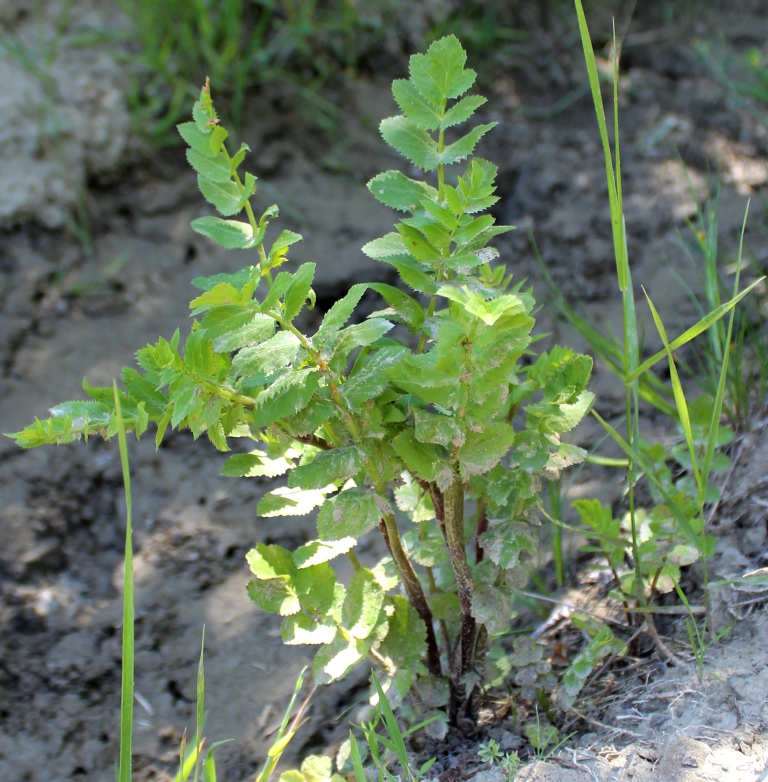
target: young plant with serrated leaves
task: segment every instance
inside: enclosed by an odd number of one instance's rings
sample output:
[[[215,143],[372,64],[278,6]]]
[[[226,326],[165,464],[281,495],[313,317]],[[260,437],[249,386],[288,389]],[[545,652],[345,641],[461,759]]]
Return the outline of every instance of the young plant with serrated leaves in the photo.
[[[564,671],[561,682],[557,689],[557,703],[563,710],[568,711],[573,705],[577,697],[584,687],[589,676],[600,662],[612,653],[621,653],[622,643],[615,639],[613,632],[609,627],[574,616],[572,620],[573,624],[584,632],[590,639],[574,658],[570,666]]]
[[[248,148],[230,154],[206,84],[189,122],[179,126],[203,195],[222,215],[196,219],[192,228],[225,247],[254,251],[254,263],[239,272],[194,280],[201,293],[190,303],[195,320],[183,346],[179,332],[137,352],[140,370],[124,369],[121,401],[126,424],[140,435],[155,422],[158,445],[168,427],[187,428],[226,452],[232,437],[252,440],[252,451],[232,456],[223,466],[224,476],[287,476],[287,484],[264,495],[257,510],[265,518],[307,514],[317,508],[318,538],[293,551],[259,543],[247,556],[254,578],[247,591],[260,608],[283,616],[283,642],[319,646],[312,671],[318,684],[340,679],[358,662],[373,661],[384,676],[383,688],[395,705],[410,691],[422,714],[446,709],[454,722],[462,711],[473,717],[482,683],[482,662],[489,640],[508,631],[514,596],[528,579],[523,557],[537,550],[536,514],[542,477],[553,478],[585,454],[561,440],[588,411],[593,397],[586,389],[592,360],[557,348],[525,367],[520,360],[531,344],[533,297],[493,262],[499,253],[487,244],[503,231],[485,211],[496,202],[494,164],[472,156],[476,144],[494,123],[458,130],[485,101],[466,94],[475,80],[459,41],[451,35],[410,59],[410,78],[395,81],[393,91],[403,114],[381,122],[382,138],[425,174],[423,181],[392,170],[373,178],[368,188],[379,201],[403,213],[395,231],[364,246],[364,253],[396,268],[405,289],[382,283],[355,285],[328,310],[315,334],[305,336],[295,323],[305,306],[313,306],[314,263],[275,273],[298,235],[284,230],[269,247],[265,242],[266,227],[278,210],[270,207],[257,221],[251,206],[257,179],[238,173]],[[68,403],[13,437],[25,448],[116,431],[111,391],[84,385],[92,401]],[[377,527],[390,553],[376,568],[363,567],[353,552],[358,540]],[[368,288],[380,294],[389,307],[359,323],[347,324]],[[347,585],[341,584],[330,562],[346,553],[356,571]],[[395,324],[402,324],[411,336],[403,342],[388,335]]]

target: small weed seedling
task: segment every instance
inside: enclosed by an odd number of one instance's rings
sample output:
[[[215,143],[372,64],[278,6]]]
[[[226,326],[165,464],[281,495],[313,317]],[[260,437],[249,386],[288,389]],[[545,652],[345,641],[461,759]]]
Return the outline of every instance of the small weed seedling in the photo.
[[[493,739],[489,739],[489,741],[480,745],[478,752],[479,758],[492,766],[496,766],[502,771],[508,782],[513,780],[520,766],[520,760],[516,752],[512,752],[504,753],[499,747],[498,742]]]
[[[327,312],[315,334],[306,336],[295,323],[302,310],[314,303],[312,262],[292,272],[278,271],[299,235],[285,230],[268,246],[264,234],[278,210],[273,206],[257,219],[250,204],[257,185],[254,175],[240,173],[247,146],[231,154],[207,84],[194,106],[193,121],[178,126],[203,195],[224,217],[199,217],[192,228],[227,248],[256,249],[259,262],[238,272],[194,280],[201,293],[191,302],[194,324],[183,344],[179,332],[137,352],[139,370],[125,368],[120,400],[126,425],[140,436],[154,423],[158,445],[169,426],[206,434],[219,451],[228,451],[231,437],[252,441],[252,452],[231,456],[222,467],[225,476],[288,476],[287,484],[264,495],[257,510],[265,518],[305,514],[318,507],[318,538],[293,551],[260,543],[246,556],[254,576],[247,591],[260,608],[281,615],[284,643],[316,645],[313,673],[316,683],[334,682],[363,660],[373,661],[383,677],[383,688],[397,704],[411,689],[428,711],[447,709],[451,723],[464,714],[474,719],[482,681],[476,676],[491,638],[509,630],[512,600],[529,578],[522,555],[535,552],[541,481],[582,460],[585,452],[562,439],[588,412],[594,397],[586,390],[592,359],[557,347],[524,366],[520,359],[531,345],[533,297],[505,271],[489,241],[509,229],[484,212],[496,202],[493,163],[472,156],[474,147],[495,123],[474,125],[467,133],[456,132],[486,100],[466,94],[476,78],[457,39],[449,35],[410,60],[410,77],[394,81],[393,93],[403,113],[380,123],[383,139],[428,176],[417,180],[391,170],[368,182],[371,195],[403,215],[394,231],[365,245],[364,253],[392,266],[415,296],[388,284],[356,285]],[[98,433],[111,437],[117,430],[113,392],[84,383],[91,401],[65,403],[14,437],[22,447],[67,442]],[[359,538],[377,527],[391,555],[373,568],[363,567],[353,552]],[[389,305],[363,322],[345,325],[369,287]],[[348,586],[339,582],[330,562],[346,554],[356,570]],[[404,341],[389,336],[396,322],[413,335]],[[462,171],[447,177],[448,168],[467,159]],[[408,531],[402,534],[397,516],[405,517]]]

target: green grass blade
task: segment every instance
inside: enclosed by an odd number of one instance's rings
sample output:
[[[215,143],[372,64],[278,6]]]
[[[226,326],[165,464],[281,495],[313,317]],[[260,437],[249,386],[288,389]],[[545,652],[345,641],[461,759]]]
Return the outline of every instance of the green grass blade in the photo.
[[[180,767],[178,773],[174,778],[174,782],[187,782],[197,764],[199,755],[199,744],[195,744],[190,748],[188,753],[186,753],[186,733],[182,739],[180,754]]]
[[[707,444],[702,469],[704,485],[704,490],[706,493],[710,470],[716,446],[728,372],[730,359],[730,351],[735,315],[735,306],[730,313],[724,347],[724,355],[708,433]],[[734,284],[734,298],[739,285],[742,259],[744,238],[749,211],[749,202],[748,202],[742,225]]]
[[[196,744],[198,751],[194,772],[194,781],[198,782],[199,766],[200,750],[202,746],[202,734],[204,722],[204,694],[205,690],[204,683],[205,678],[204,671],[204,650],[205,626],[203,626],[200,656],[199,660],[197,676],[197,693],[196,716]]]
[[[732,309],[743,298],[758,285],[767,278],[761,277],[740,293],[736,295],[729,301],[723,304],[703,317],[699,321],[670,343],[669,348],[674,351],[686,344],[713,325]],[[626,378],[625,383],[628,384],[637,379],[668,354],[667,350],[663,349],[647,360]]]
[[[203,767],[203,782],[217,782],[217,778],[213,751],[211,748],[207,754]]]
[[[659,314],[647,292],[643,289],[651,311],[654,322],[667,352],[671,382],[679,419],[690,455],[695,479],[699,494],[699,503],[703,502],[703,490],[702,479],[695,448],[688,406],[684,391],[681,383],[672,351],[670,347],[665,327]]]
[[[408,773],[408,762],[407,751],[401,731],[394,714],[383,691],[376,675],[372,672],[372,677],[379,701],[379,708],[383,715],[388,733],[404,773]]]
[[[625,292],[629,284],[626,274],[626,267],[624,263],[623,242],[623,222],[619,210],[619,195],[617,191],[615,175],[599,78],[594,51],[581,0],[575,0],[581,39],[585,57],[589,80],[605,158],[605,164],[611,212],[612,229],[616,254],[617,273],[620,289]]]
[[[132,528],[132,503],[130,473],[125,428],[116,383],[113,384],[115,407],[118,424],[118,436],[119,448],[125,492],[126,516],[126,527],[124,569],[122,656],[120,755],[118,776],[119,782],[131,782],[132,774],[132,734],[134,683],[134,650],[135,646],[134,625],[134,596],[133,573]]]
[[[289,725],[295,704],[303,684],[307,669],[306,665],[300,672],[295,685],[293,693],[285,712],[275,740],[268,751],[268,756],[260,772],[256,778],[256,782],[268,782],[286,748],[295,735],[298,726],[297,719],[289,730]],[[308,698],[301,710],[307,705]]]
[[[367,782],[360,752],[359,746],[355,737],[350,730],[350,748],[354,771],[357,782]]]

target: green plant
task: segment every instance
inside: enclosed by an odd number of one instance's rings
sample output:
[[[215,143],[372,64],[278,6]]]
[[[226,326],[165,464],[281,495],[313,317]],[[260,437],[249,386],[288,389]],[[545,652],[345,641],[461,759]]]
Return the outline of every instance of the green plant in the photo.
[[[595,58],[581,1],[575,0],[581,36],[605,158],[617,276],[623,307],[623,332],[621,341],[603,336],[560,297],[561,310],[625,383],[625,432],[624,436],[593,410],[593,414],[626,455],[626,521],[619,522],[599,503],[581,502],[576,506],[613,573],[631,625],[630,601],[646,617],[656,591],[671,591],[679,578],[679,567],[701,561],[706,604],[709,608],[706,562],[714,543],[706,531],[705,507],[712,499],[710,476],[716,465],[715,450],[725,440],[720,422],[730,355],[735,306],[757,283],[738,293],[741,247],[732,298],[724,303],[714,299],[712,309],[675,340],[669,340],[663,323],[649,296],[645,295],[664,348],[642,363],[637,319],[623,214],[618,109],[618,64],[614,46],[613,69],[613,149],[610,142]],[[714,397],[709,403],[688,403],[677,369],[674,352],[709,329],[721,329],[720,318],[731,313],[724,335],[719,375]],[[690,470],[690,477],[673,483],[663,452],[641,440],[639,430],[641,397],[672,417],[679,425],[684,445],[674,451],[675,458]],[[645,478],[658,504],[649,512],[637,505],[635,491],[639,479]],[[668,385],[650,370],[662,357],[667,359],[671,378]],[[659,638],[651,617],[644,624],[665,656],[674,659]],[[619,568],[628,562],[629,572],[619,575]]]
[[[125,493],[126,519],[125,551],[124,555],[121,684],[120,737],[120,749],[117,778],[119,782],[131,782],[132,776],[131,753],[132,749],[135,648],[135,644],[132,524],[132,496],[130,478],[130,467],[128,455],[125,428],[117,386],[113,385],[113,394],[119,449]]]
[[[326,128],[330,128],[338,110],[316,92],[335,71],[356,66],[361,24],[351,0],[336,0],[322,5],[315,0],[192,0],[169,0],[159,3],[148,0],[120,0],[132,24],[128,41],[133,47],[134,81],[131,99],[137,126],[159,144],[178,142],[174,127],[197,94],[197,86],[206,75],[226,90],[227,114],[235,131],[240,132],[246,94],[249,89],[271,83],[282,83],[295,91],[304,106],[311,107],[313,119]]]
[[[410,78],[394,81],[393,92],[404,114],[381,122],[382,137],[416,167],[436,175],[435,185],[390,170],[370,180],[369,191],[385,204],[405,214],[393,232],[364,246],[365,253],[395,267],[402,281],[424,300],[388,284],[356,285],[328,311],[316,333],[308,338],[295,324],[303,308],[314,303],[312,263],[272,276],[300,235],[283,230],[268,249],[264,233],[278,209],[271,207],[257,220],[250,203],[257,179],[238,173],[248,148],[230,154],[207,84],[193,110],[193,121],[178,126],[204,197],[226,218],[245,212],[246,221],[207,216],[193,221],[194,229],[227,248],[256,249],[259,262],[238,272],[193,281],[202,292],[190,303],[195,320],[182,349],[179,332],[137,352],[140,370],[124,369],[121,402],[126,424],[141,436],[154,421],[158,445],[168,427],[188,427],[196,437],[204,433],[220,451],[229,450],[229,438],[247,438],[255,449],[229,457],[222,470],[226,476],[288,475],[287,485],[265,494],[257,510],[264,517],[305,514],[318,506],[318,538],[294,551],[259,543],[247,556],[254,577],[247,589],[258,606],[282,616],[284,643],[319,645],[313,668],[316,683],[332,682],[367,657],[386,675],[384,690],[401,700],[411,689],[429,711],[447,706],[452,723],[463,713],[473,718],[482,683],[477,676],[490,637],[507,632],[512,615],[511,600],[528,578],[521,556],[535,551],[538,537],[535,524],[541,481],[582,460],[584,451],[560,440],[588,411],[594,397],[585,389],[593,361],[557,347],[524,367],[520,360],[531,344],[533,297],[512,282],[488,242],[504,231],[485,210],[495,202],[495,165],[471,156],[477,142],[494,124],[476,125],[467,134],[447,138],[485,102],[480,96],[462,97],[475,82],[457,38],[446,37],[410,60]],[[110,437],[116,430],[112,392],[84,383],[91,402],[67,402],[13,437],[23,447],[65,442],[98,433]],[[378,526],[391,556],[374,568],[363,567],[352,551],[359,537]],[[379,293],[390,307],[360,323],[344,327],[367,287]],[[348,586],[341,585],[329,561],[346,553],[356,570]],[[402,341],[387,335],[398,322],[412,335]],[[411,532],[402,536],[396,520],[400,510]],[[469,158],[462,174],[452,174],[448,166]],[[406,595],[388,594],[400,582]]]
[[[503,752],[495,739],[490,739],[486,742],[479,745],[478,752],[479,758],[484,762],[499,768],[509,782],[513,780],[520,766],[520,760],[516,752]]]
[[[768,349],[764,317],[761,306],[748,309],[741,308],[735,309],[730,350],[732,358],[728,366],[723,402],[723,412],[731,427],[744,432],[749,426],[750,415],[763,404],[768,386]],[[689,190],[697,206],[695,219],[688,221],[689,233],[692,241],[683,245],[691,263],[697,270],[703,293],[703,303],[679,275],[678,280],[701,316],[720,307],[730,292],[724,276],[733,271],[736,264],[724,265],[719,246],[719,186],[711,198],[700,204],[689,180]],[[710,398],[715,399],[726,345],[727,325],[722,320],[708,330],[707,339],[699,350],[694,352],[691,361],[692,371]],[[762,273],[755,263],[747,261],[740,251],[738,262],[740,272],[750,266],[757,277]]]
[[[363,765],[366,756],[370,758],[373,770],[380,782],[396,782],[403,779],[407,782],[418,782],[429,770],[435,762],[435,757],[422,764],[418,770],[412,769],[404,738],[433,721],[434,717],[420,723],[403,732],[400,727],[384,692],[375,674],[372,674],[372,680],[376,696],[376,705],[373,718],[359,726],[366,744],[361,745],[351,730],[349,741],[349,756],[352,762],[352,769],[357,782],[367,782],[370,778],[365,772]],[[391,773],[389,766],[393,761],[397,761],[400,767],[400,773],[396,776]],[[380,733],[377,729],[380,723],[385,733]]]

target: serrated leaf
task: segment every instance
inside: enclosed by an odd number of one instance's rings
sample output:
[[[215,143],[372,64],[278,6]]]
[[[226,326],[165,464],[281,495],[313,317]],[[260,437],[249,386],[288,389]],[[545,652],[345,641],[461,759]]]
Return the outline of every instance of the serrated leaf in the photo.
[[[225,305],[212,308],[201,321],[201,328],[205,331],[205,335],[215,346],[218,339],[220,344],[228,344],[229,336],[232,332],[238,331],[247,325],[252,323],[257,315],[253,308],[236,305]],[[218,347],[216,352],[222,352]]]
[[[441,259],[442,255],[441,251],[429,243],[419,231],[402,222],[397,225],[398,230],[402,237],[405,248],[416,260],[427,263],[433,262]]]
[[[224,220],[211,216],[206,216],[192,221],[191,226],[195,231],[211,239],[226,249],[245,249],[255,246],[256,243],[251,225],[240,221]]]
[[[435,199],[437,195],[437,190],[426,183],[411,179],[399,171],[391,170],[376,176],[368,182],[368,188],[379,201],[389,207],[404,212],[414,212],[419,208],[423,199]]]
[[[511,601],[501,590],[491,585],[480,583],[475,583],[472,596],[471,615],[480,623],[485,624],[490,635],[507,634],[512,616]]]
[[[251,469],[258,468],[261,464],[261,460],[257,454],[235,454],[227,459],[221,470],[221,475],[227,477],[243,477],[251,475]]]
[[[349,489],[327,500],[318,514],[318,530],[321,540],[336,541],[346,537],[359,538],[379,523],[382,513],[376,498],[371,492],[360,489]]]
[[[313,645],[328,644],[332,642],[337,632],[337,627],[331,619],[323,618],[318,620],[304,614],[299,613],[292,616],[286,616],[281,623],[281,637],[284,644],[289,645]]]
[[[335,448],[318,453],[312,462],[299,466],[291,472],[288,481],[289,486],[307,489],[317,489],[339,481],[345,481],[359,472],[364,464],[364,456],[359,447],[354,445]]]
[[[208,202],[212,204],[223,216],[231,216],[236,214],[242,209],[240,188],[234,181],[230,180],[219,182],[212,181],[201,175],[198,175],[198,186],[202,194]]]
[[[421,265],[416,262],[408,260],[397,259],[386,261],[396,268],[401,279],[405,284],[414,290],[431,296],[436,292],[437,286],[433,278],[419,267]]]
[[[440,102],[432,102],[426,99],[412,81],[401,79],[393,81],[392,88],[393,95],[404,115],[413,122],[427,130],[436,130],[440,124]]]
[[[269,387],[258,395],[253,411],[253,421],[256,426],[262,427],[296,413],[305,407],[319,387],[321,376],[318,370],[311,367],[299,370],[290,370]]]
[[[502,520],[492,523],[486,532],[481,535],[479,540],[487,557],[503,569],[509,569],[514,567],[518,564],[521,553],[525,551],[535,555],[538,538],[533,527],[525,522]]]
[[[431,199],[422,199],[421,204],[426,211],[436,220],[439,222],[442,227],[448,231],[454,231],[459,223],[458,218],[450,210]]]
[[[337,407],[328,399],[314,397],[304,409],[293,415],[283,419],[287,431],[299,437],[313,433],[327,421],[337,413]]]
[[[283,230],[271,247],[268,257],[266,268],[271,269],[278,267],[286,260],[287,251],[290,246],[304,239],[301,235],[292,231]]]
[[[382,318],[371,318],[361,323],[353,325],[340,332],[339,339],[333,350],[333,357],[340,356],[345,359],[351,351],[358,347],[365,347],[371,345],[393,328],[393,324]]]
[[[418,54],[411,57],[409,70],[411,79],[419,91],[431,101],[438,104],[447,98],[457,98],[469,89],[474,83],[476,75],[473,70],[465,69],[466,53],[455,35],[449,35],[433,43],[425,54]]]
[[[261,343],[268,339],[273,333],[275,328],[275,321],[270,317],[257,313],[252,313],[251,318],[241,326],[227,331],[213,338],[212,342],[215,350],[220,353],[233,351],[243,348],[248,348],[257,343]]]
[[[375,352],[344,384],[339,387],[339,391],[353,412],[359,413],[364,403],[370,399],[374,399],[385,390],[388,384],[385,371],[408,351],[404,346],[387,346]]]
[[[367,655],[369,648],[365,642],[354,638],[348,641],[339,633],[331,643],[321,648],[316,655],[313,662],[313,674],[316,684],[326,684],[343,678],[349,670]]]
[[[384,592],[371,571],[361,567],[354,574],[347,589],[345,600],[342,607],[342,625],[353,638],[364,639],[368,637],[376,624],[384,601]]]
[[[463,245],[468,244],[482,232],[494,224],[495,218],[491,215],[484,215],[476,218],[469,218],[465,217],[460,228],[455,232],[453,239],[457,245]]]
[[[438,568],[445,566],[450,567],[450,562],[444,536],[440,530],[434,525],[427,525],[420,528],[409,530],[403,537],[409,557],[416,563],[425,567]],[[452,622],[454,617],[450,617]]]
[[[308,490],[294,489],[287,487],[279,487],[264,495],[260,501],[256,511],[258,515],[265,518],[281,516],[301,516],[306,515],[314,509],[326,502],[325,497],[329,491],[333,491],[335,487],[326,487],[320,490]]]
[[[423,443],[433,443],[447,447],[454,446],[461,446],[465,441],[465,434],[456,418],[452,416],[431,413],[420,409],[413,410],[415,426],[414,432],[417,440]]]
[[[298,613],[301,608],[299,598],[289,582],[279,579],[265,580],[252,580],[248,582],[246,589],[248,596],[257,606],[270,613],[276,613],[282,616],[288,616]]]
[[[403,317],[409,329],[413,331],[419,329],[424,320],[425,312],[422,306],[415,299],[394,286],[384,283],[374,283],[369,286],[381,295],[390,307]]]
[[[486,103],[487,99],[481,96],[469,96],[460,100],[445,113],[440,123],[440,129],[446,129],[461,123],[470,118],[478,108]]]
[[[409,516],[411,521],[418,524],[435,518],[435,513],[430,495],[417,483],[411,477],[408,473],[403,473],[403,484],[394,490],[395,501],[398,508]]]
[[[230,181],[231,175],[231,171],[230,164],[225,155],[220,153],[211,157],[205,156],[194,149],[189,148],[186,152],[186,156],[189,163],[196,172],[207,180],[217,183],[224,183]]]
[[[235,291],[241,291],[244,287],[253,277],[255,267],[246,267],[234,273],[220,273],[205,277],[202,276],[194,278],[191,282],[192,285],[204,291],[210,291],[219,284],[226,283],[230,284]]]
[[[365,292],[368,286],[364,284],[357,284],[352,286],[344,297],[336,301],[325,315],[320,326],[312,339],[313,346],[317,349],[322,347],[342,328],[349,318]]]
[[[448,454],[441,446],[419,442],[411,431],[405,430],[392,440],[392,446],[409,471],[420,479],[444,485],[450,484],[452,477],[451,467],[447,460]]]
[[[391,232],[380,238],[372,241],[363,246],[362,251],[370,257],[376,260],[382,260],[399,256],[407,256],[408,252],[401,236],[399,233]]]
[[[316,265],[313,263],[306,263],[299,267],[293,277],[293,279],[284,296],[284,311],[283,316],[286,321],[291,322],[298,314],[304,306],[306,300],[309,298],[314,302],[314,298],[310,296],[311,290],[311,286],[314,276]]]
[[[293,569],[293,562],[291,554],[288,550],[276,545],[269,545],[262,543],[257,543],[255,547],[246,554],[246,560],[252,572],[257,579],[266,580],[285,576],[289,577]]]
[[[453,143],[445,147],[442,153],[434,155],[436,160],[435,167],[439,164],[446,165],[450,165],[465,159],[473,153],[478,142],[486,133],[497,125],[497,121],[477,126],[467,134]]]
[[[496,423],[489,426],[483,431],[477,432],[470,430],[466,432],[466,438],[465,442],[458,451],[458,460],[462,474],[465,479],[472,475],[478,475],[487,472],[495,466],[514,444],[516,435],[512,426],[504,423]]]
[[[385,142],[391,146],[417,167],[427,172],[431,171],[437,168],[439,160],[436,150],[436,145],[427,132],[405,117],[399,116],[385,119],[380,123],[380,131]]]
[[[294,551],[293,558],[296,567],[300,569],[327,562],[351,550],[358,543],[354,537],[345,537],[335,541],[327,541],[317,540],[308,542]]]
[[[194,150],[198,153],[206,157],[215,157],[210,146],[210,133],[199,129],[195,122],[188,122],[177,125],[177,130],[185,142]]]
[[[268,376],[292,363],[296,358],[300,345],[298,338],[290,331],[280,331],[265,342],[255,346],[245,348],[239,352],[232,362],[232,371],[239,377],[253,376],[261,373]]]
[[[460,404],[466,400],[466,387],[461,383],[462,367],[459,363],[452,371],[443,372],[438,369],[434,352],[428,354],[406,355],[392,367],[384,370],[386,376],[395,386],[424,400],[448,409]]]

